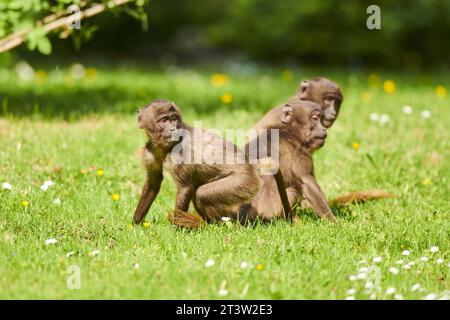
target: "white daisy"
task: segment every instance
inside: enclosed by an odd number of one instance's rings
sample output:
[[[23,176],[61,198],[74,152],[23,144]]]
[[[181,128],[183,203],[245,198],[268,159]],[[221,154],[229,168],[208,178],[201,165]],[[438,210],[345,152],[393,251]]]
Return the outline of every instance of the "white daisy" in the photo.
[[[218,295],[221,296],[227,296],[228,294],[228,290],[224,289],[220,289],[218,292]]]
[[[427,295],[427,297],[426,295],[424,299],[427,300],[435,300],[438,296],[438,295],[434,293],[431,293]]]
[[[372,289],[374,286],[375,285],[371,282],[369,281],[365,283],[365,288],[368,289]]]
[[[8,190],[12,190],[12,185],[7,182],[3,182],[5,183],[2,183],[2,189]]]
[[[406,264],[402,266],[402,268],[407,269],[411,269],[411,266],[408,264]]]
[[[56,184],[54,182],[50,180],[46,180],[43,185],[47,185],[49,187],[53,186]]]
[[[47,245],[51,245],[56,243],[57,241],[56,239],[52,238],[48,239],[45,241],[46,246]]]
[[[100,251],[98,250],[94,250],[90,252],[89,251],[88,256],[89,256],[93,257],[99,255],[100,253]]]
[[[358,261],[358,264],[365,264],[368,262],[365,260],[362,260]]]
[[[67,258],[68,258],[74,255],[76,253],[73,251],[69,252],[65,255]]]
[[[432,246],[430,249],[430,250],[432,253],[436,253],[439,252],[439,248],[436,246]]]
[[[394,297],[396,300],[403,300],[404,298],[402,294],[395,294]]]
[[[436,263],[441,264],[444,262],[444,259],[440,258],[436,260]]]
[[[358,279],[366,279],[367,277],[367,273],[359,273],[357,276]]]
[[[369,300],[375,300],[377,296],[376,293],[372,293],[369,298],[371,299]]]
[[[57,205],[61,205],[61,201],[60,198],[56,198],[53,202],[53,204]]]
[[[408,250],[404,250],[403,252],[402,250],[402,255],[405,256],[406,256],[410,255],[410,251]]]
[[[424,256],[419,259],[423,262],[426,262],[430,259],[426,256]]]
[[[353,288],[348,290],[347,291],[346,293],[351,296],[352,294],[353,296],[356,292],[356,289]]]
[[[404,264],[404,260],[400,259],[401,260],[398,260],[394,263],[399,264]]]
[[[374,257],[373,260],[373,262],[378,263],[382,261],[382,257],[381,257],[377,256],[379,257]]]
[[[240,264],[240,268],[243,269],[249,268],[247,267],[249,266],[248,262],[244,261],[243,260]]]
[[[349,296],[344,299],[346,300],[355,300],[355,297],[353,296]]]
[[[205,263],[205,267],[208,268],[214,266],[215,262],[213,259],[208,259]]]
[[[225,222],[227,222],[231,220],[231,218],[229,217],[222,217],[221,220]]]
[[[140,267],[139,262],[138,264],[137,262],[133,264],[133,269],[139,269]]]
[[[49,187],[49,186],[44,184],[42,185],[41,185],[40,189],[43,191],[47,191]]]
[[[383,124],[389,122],[390,118],[389,115],[385,114],[382,114],[380,117],[380,122]]]
[[[358,278],[354,275],[350,275],[349,278],[350,281],[356,281],[357,279]]]
[[[364,267],[363,267],[359,269],[359,272],[362,273],[367,273],[368,272],[368,268]]]
[[[405,114],[411,114],[413,111],[412,107],[408,105],[405,105],[402,109]]]
[[[396,289],[392,287],[391,287],[387,289],[386,292],[387,295],[391,295],[395,293],[396,291]]]
[[[369,119],[372,121],[374,121],[374,122],[379,120],[379,115],[376,113],[372,113],[369,115]]]
[[[428,110],[424,110],[423,112],[422,110],[421,116],[426,119],[430,118],[431,116],[431,112]]]
[[[393,267],[392,267],[388,270],[393,274],[398,274],[399,270],[397,268]]]
[[[420,287],[421,287],[419,283],[417,283],[413,285],[411,289],[412,291],[416,291],[420,289]]]

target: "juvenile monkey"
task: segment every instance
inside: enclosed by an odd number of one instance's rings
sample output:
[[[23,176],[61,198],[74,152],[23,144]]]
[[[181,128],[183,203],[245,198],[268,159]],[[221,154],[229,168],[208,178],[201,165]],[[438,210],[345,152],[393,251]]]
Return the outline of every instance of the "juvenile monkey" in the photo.
[[[343,99],[343,96],[338,85],[327,78],[323,77],[317,77],[311,80],[305,80],[301,81],[297,94],[288,101],[297,99],[311,101],[318,103],[322,108],[324,114],[323,115],[322,124],[327,128],[331,127],[338,116]]]
[[[293,99],[288,103],[270,110],[256,126],[257,129],[279,129],[279,167],[284,181],[286,194],[291,208],[304,198],[309,202],[312,208],[319,216],[331,221],[336,220],[314,175],[312,152],[323,146],[327,135],[326,129],[321,122],[323,118],[323,111],[320,105],[314,102]],[[252,201],[252,206],[261,218],[265,220],[281,217],[282,209],[280,199],[273,196],[278,189],[276,182],[270,175],[262,178],[263,183],[261,189]]]
[[[317,77],[311,80],[303,80],[300,84],[297,94],[288,100],[288,104],[294,105],[298,101],[312,101],[320,105],[323,113],[321,121],[325,128],[330,128],[339,115],[340,107],[343,100],[343,96],[338,85],[327,78],[321,77]],[[329,202],[334,205],[344,205],[356,202],[364,202],[370,200],[385,198],[391,198],[395,195],[376,189],[368,190],[348,193]],[[256,129],[276,128],[285,125],[279,118],[283,114],[284,104],[269,111],[255,126]],[[281,173],[285,178],[295,169],[293,168],[301,164],[295,162],[295,158],[291,158],[292,151],[280,152]],[[311,207],[311,205],[306,197],[302,203],[302,207]],[[292,137],[294,141],[300,142],[300,138]],[[320,148],[321,147],[310,149],[311,153]],[[264,183],[268,183],[265,179]],[[273,184],[273,181],[269,182]]]
[[[177,106],[172,102],[165,100],[156,100],[138,111],[138,126],[145,131],[149,139],[143,151],[143,155],[147,176],[139,202],[134,215],[134,223],[138,224],[143,220],[159,191],[163,176],[163,166],[168,170],[176,183],[177,189],[175,210],[171,218],[173,223],[184,222],[197,224],[201,223],[186,212],[191,201],[197,211],[205,221],[210,222],[220,220],[223,216],[238,220],[241,214],[251,216],[250,208],[247,204],[258,192],[260,185],[260,181],[254,167],[248,164],[225,164],[223,157],[226,153],[226,149],[233,150],[235,156],[241,156],[241,152],[234,144],[206,131],[200,132],[204,135],[199,139],[187,139],[195,136],[194,129],[182,121],[181,114]],[[217,163],[203,159],[203,152],[206,148],[216,156]],[[183,158],[176,158],[176,151]],[[202,159],[195,159],[200,154]]]

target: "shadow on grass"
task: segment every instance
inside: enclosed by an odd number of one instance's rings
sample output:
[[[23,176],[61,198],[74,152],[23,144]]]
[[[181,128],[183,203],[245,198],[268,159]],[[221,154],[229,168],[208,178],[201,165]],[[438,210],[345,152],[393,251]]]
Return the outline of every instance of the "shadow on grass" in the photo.
[[[28,117],[34,115],[38,115],[44,118],[51,118],[76,119],[82,116],[97,113],[133,113],[140,107],[149,101],[149,99],[142,97],[148,94],[150,97],[155,95],[150,92],[144,94],[112,86],[91,88],[79,87],[69,87],[39,88],[16,87],[12,89],[5,86],[0,88],[0,116]]]

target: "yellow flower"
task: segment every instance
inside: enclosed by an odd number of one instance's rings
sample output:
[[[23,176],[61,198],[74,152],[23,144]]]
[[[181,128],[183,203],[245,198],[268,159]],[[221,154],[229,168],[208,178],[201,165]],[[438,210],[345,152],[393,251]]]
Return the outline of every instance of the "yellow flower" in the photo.
[[[355,142],[357,141],[353,142],[352,146],[355,151],[357,151],[360,147],[360,146],[359,142]]]
[[[372,87],[378,87],[380,84],[380,79],[378,75],[376,74],[370,74],[367,81],[369,86]]]
[[[367,103],[371,101],[372,100],[372,96],[371,96],[370,92],[365,91],[365,93],[364,91],[361,95],[363,101]]]
[[[383,86],[384,91],[389,94],[393,94],[391,93],[395,92],[396,86],[394,81],[390,80],[385,80]]]
[[[133,224],[130,223],[128,226],[128,230],[129,228],[130,230],[134,228]]]
[[[148,228],[150,226],[150,222],[145,221],[143,224],[144,229],[145,228]]]
[[[97,169],[97,175],[101,177],[102,176],[104,175],[104,170],[103,169],[99,169],[98,171]]]
[[[293,73],[289,70],[287,69],[282,72],[282,76],[283,80],[287,81],[291,81],[293,78]]]
[[[431,180],[428,178],[426,178],[422,181],[423,185],[427,186],[431,184]]]
[[[229,80],[229,78],[228,76],[224,74],[217,73],[212,75],[211,80],[212,85],[216,87],[223,86],[227,84]]]
[[[40,84],[44,83],[47,79],[48,75],[47,74],[44,70],[37,70],[35,74],[35,79],[38,84]]]
[[[22,206],[26,208],[29,206],[29,202],[25,200],[24,199],[21,203]]]
[[[257,264],[256,266],[256,270],[261,271],[265,270],[264,269],[264,265],[262,264]]]
[[[112,196],[112,200],[115,201],[119,201],[120,199],[120,195],[116,193],[113,193]]]
[[[232,101],[233,97],[230,93],[226,93],[222,95],[221,98],[222,103],[226,104],[230,104]]]
[[[87,68],[86,71],[86,78],[91,79],[95,79],[97,75],[97,70],[94,68]]]
[[[445,97],[447,94],[447,90],[444,86],[440,85],[436,88],[436,91],[435,91],[437,95],[441,98]]]

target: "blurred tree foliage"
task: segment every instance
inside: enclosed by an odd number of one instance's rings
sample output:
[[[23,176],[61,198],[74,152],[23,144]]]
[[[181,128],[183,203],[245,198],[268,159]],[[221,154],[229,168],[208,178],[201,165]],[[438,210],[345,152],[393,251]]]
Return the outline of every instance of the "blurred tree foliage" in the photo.
[[[98,35],[85,48],[85,52],[125,56],[133,59],[141,57],[147,61],[153,61],[152,57],[161,58],[167,55],[182,58],[203,59],[206,51],[208,57],[230,54],[271,62],[287,62],[335,65],[375,65],[418,68],[428,66],[449,66],[450,43],[448,39],[450,32],[450,0],[413,0],[409,1],[387,0],[372,1],[366,0],[337,1],[333,0],[298,0],[294,1],[256,0],[152,0],[147,8],[149,30],[145,33],[137,22],[126,18],[116,20],[107,15],[98,18],[95,23],[99,25]],[[369,30],[366,26],[367,15],[366,10],[370,4],[377,4],[381,9],[381,30]],[[65,46],[61,52],[68,52]]]
[[[47,34],[54,31],[58,31],[60,38],[67,38],[72,35],[78,48],[82,39],[90,39],[96,27],[86,24],[81,30],[81,19],[93,16],[106,11],[123,11],[142,21],[146,21],[146,15],[144,9],[147,0],[29,0],[0,0],[0,52],[5,52],[25,42],[29,50],[33,50],[37,49],[40,53],[47,55],[51,53],[52,46]],[[119,7],[125,4],[133,4],[135,7]],[[70,17],[74,19],[69,23],[67,19]]]

